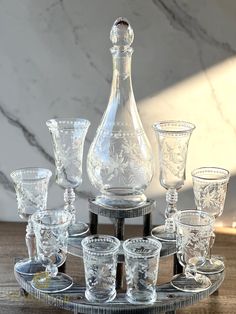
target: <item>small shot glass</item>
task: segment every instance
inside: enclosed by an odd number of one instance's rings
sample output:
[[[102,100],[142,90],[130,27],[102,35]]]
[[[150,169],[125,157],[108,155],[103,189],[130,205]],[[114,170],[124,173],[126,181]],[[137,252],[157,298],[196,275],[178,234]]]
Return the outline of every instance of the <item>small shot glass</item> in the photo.
[[[101,303],[105,303],[113,300],[116,296],[116,279],[117,259],[117,255],[120,244],[120,241],[116,238],[112,236],[106,235],[93,235],[85,238],[81,242],[83,250],[83,256],[85,275],[86,287],[85,296],[88,301],[92,302]]]
[[[153,238],[147,237],[139,237],[126,240],[123,244],[125,259],[126,280],[127,286],[126,299],[133,304],[150,304],[155,302],[156,298],[156,286],[158,274],[159,263],[160,253],[162,245],[159,241]]]

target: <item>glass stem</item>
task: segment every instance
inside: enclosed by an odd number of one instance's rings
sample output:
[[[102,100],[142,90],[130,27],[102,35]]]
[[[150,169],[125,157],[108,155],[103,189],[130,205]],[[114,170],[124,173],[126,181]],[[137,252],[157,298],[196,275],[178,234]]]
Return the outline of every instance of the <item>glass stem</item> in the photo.
[[[31,260],[35,260],[36,258],[36,246],[34,230],[33,229],[33,225],[31,221],[31,218],[29,218],[28,223],[26,227],[26,234],[25,238],[26,244],[28,251],[28,255]]]
[[[168,189],[167,193],[166,194],[166,199],[167,205],[165,213],[165,231],[169,233],[174,233],[175,231],[175,226],[173,218],[173,216],[177,211],[176,202],[177,204],[178,198],[178,194],[176,189]]]
[[[212,256],[212,250],[215,240],[215,234],[213,231],[210,239],[210,240],[208,252],[207,259],[211,260]]]
[[[50,263],[50,264],[46,266],[46,271],[51,278],[56,277],[58,273],[58,267],[52,263]]]
[[[196,266],[194,265],[190,265],[192,264],[188,265],[188,263],[184,268],[184,273],[187,279],[188,278],[194,278],[196,281],[196,277],[195,279],[197,273]]]
[[[75,209],[74,205],[75,197],[74,189],[72,188],[66,188],[64,194],[64,198],[65,204],[64,209],[68,211],[72,214],[72,224],[75,223]]]

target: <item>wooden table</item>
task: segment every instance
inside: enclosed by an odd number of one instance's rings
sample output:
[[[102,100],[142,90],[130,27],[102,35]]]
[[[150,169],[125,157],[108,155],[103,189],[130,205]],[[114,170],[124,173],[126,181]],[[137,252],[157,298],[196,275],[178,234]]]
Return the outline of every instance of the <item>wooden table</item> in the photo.
[[[0,222],[0,310],[0,314],[41,314],[56,313],[61,314],[70,312],[45,305],[29,295],[27,297],[20,295],[19,288],[14,276],[13,269],[14,262],[16,257],[26,256],[26,249],[24,240],[25,230],[25,224],[21,223],[8,223]],[[236,313],[236,235],[224,234],[217,234],[216,241],[213,253],[221,255],[225,257],[226,271],[226,277],[224,282],[217,293],[193,306],[178,310],[177,313],[211,313],[217,314]],[[72,256],[68,256],[67,263],[67,273],[77,280],[83,276],[83,268],[81,260]],[[158,283],[170,282],[172,270],[172,257],[166,257],[161,260],[159,278]],[[126,237],[130,237],[136,235],[141,235],[142,231],[142,226],[126,226]],[[99,232],[106,233],[112,233],[112,227],[107,225],[99,226]]]

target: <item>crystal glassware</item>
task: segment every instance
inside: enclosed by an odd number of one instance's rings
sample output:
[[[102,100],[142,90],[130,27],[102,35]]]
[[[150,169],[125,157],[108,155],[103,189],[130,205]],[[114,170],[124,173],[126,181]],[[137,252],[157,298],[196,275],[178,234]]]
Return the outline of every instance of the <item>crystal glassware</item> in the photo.
[[[32,215],[32,221],[35,232],[37,251],[38,256],[41,262],[47,269],[43,272],[38,273],[32,278],[31,285],[36,289],[48,293],[54,293],[66,290],[72,286],[73,282],[71,277],[63,273],[59,273],[57,267],[58,255],[61,255],[60,264],[61,265],[65,262],[67,254],[68,228],[71,222],[72,216],[69,212],[61,209],[51,209],[48,210],[37,212]]]
[[[176,239],[175,228],[173,219],[173,215],[177,212],[176,204],[178,200],[178,190],[184,185],[187,154],[189,141],[192,133],[195,127],[191,122],[179,121],[169,120],[171,121],[161,121],[154,124],[153,127],[157,137],[159,150],[159,163],[160,173],[159,177],[161,185],[167,190],[166,197],[167,206],[165,212],[165,225],[155,227],[152,231],[152,236],[163,241],[175,241]]]
[[[110,35],[113,46],[111,52],[113,59],[113,77],[110,96],[108,105],[89,150],[87,160],[87,170],[90,181],[95,188],[102,194],[96,197],[96,201],[102,205],[115,208],[125,208],[136,207],[145,203],[146,199],[144,192],[152,179],[154,170],[154,164],[152,150],[146,135],[139,116],[132,88],[131,73],[131,60],[133,49],[131,46],[134,36],[133,30],[127,20],[123,18],[118,18],[114,23]]]
[[[52,137],[56,169],[56,180],[57,184],[65,189],[64,196],[65,205],[64,209],[68,211],[72,214],[72,223],[69,229],[70,236],[82,235],[88,231],[88,225],[82,222],[76,222],[76,213],[74,204],[75,198],[75,194],[74,190],[80,186],[82,182],[82,166],[84,142],[90,123],[88,120],[82,119],[50,119],[46,123]]]
[[[177,212],[174,216],[176,227],[176,237],[177,257],[180,263],[184,268],[184,273],[174,276],[171,282],[172,286],[179,290],[189,292],[199,292],[208,289],[211,285],[211,281],[207,276],[197,273],[197,267],[204,264],[207,254],[213,230],[214,217],[202,211],[194,210],[185,210]]]
[[[83,250],[83,257],[85,273],[86,288],[85,295],[88,301],[99,303],[105,303],[113,300],[116,296],[116,279],[117,257],[118,250],[120,245],[120,241],[116,238],[112,236],[104,235],[94,235],[84,238],[81,243]]]
[[[201,210],[206,212],[212,215],[216,218],[222,215],[224,207],[227,189],[228,182],[230,177],[229,171],[225,169],[217,167],[202,167],[196,169],[192,171],[192,175],[193,187],[195,202],[197,210]],[[198,267],[198,272],[205,274],[211,274],[218,273],[224,270],[225,266],[222,260],[211,255],[211,250],[213,246],[215,238],[215,234],[213,233],[209,249],[208,256],[204,264]]]
[[[44,210],[46,209],[47,204],[48,186],[50,178],[52,174],[50,170],[42,168],[35,168],[24,168],[13,171],[10,175],[13,181],[16,193],[17,202],[18,208],[18,213],[21,219],[27,220],[28,222],[26,229],[26,243],[28,251],[29,258],[19,261],[15,264],[14,268],[16,272],[25,275],[33,275],[38,272],[43,270],[44,268],[37,258],[35,244],[35,236],[31,220],[31,216],[35,211]]]
[[[147,237],[141,238],[132,238],[124,241],[123,246],[125,258],[126,279],[127,287],[126,297],[129,302],[135,304],[150,304],[155,302],[157,294],[156,291],[156,286],[158,274],[160,252],[162,246],[160,242],[156,239]]]

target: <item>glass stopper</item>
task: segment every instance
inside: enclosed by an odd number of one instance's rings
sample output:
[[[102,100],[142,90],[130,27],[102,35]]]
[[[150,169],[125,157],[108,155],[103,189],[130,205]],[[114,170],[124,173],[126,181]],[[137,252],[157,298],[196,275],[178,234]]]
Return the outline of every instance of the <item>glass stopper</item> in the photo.
[[[119,17],[114,23],[111,29],[110,35],[110,39],[116,49],[121,49],[123,50],[126,46],[126,48],[130,47],[134,39],[134,33],[132,28],[130,25],[130,24],[126,18]]]

